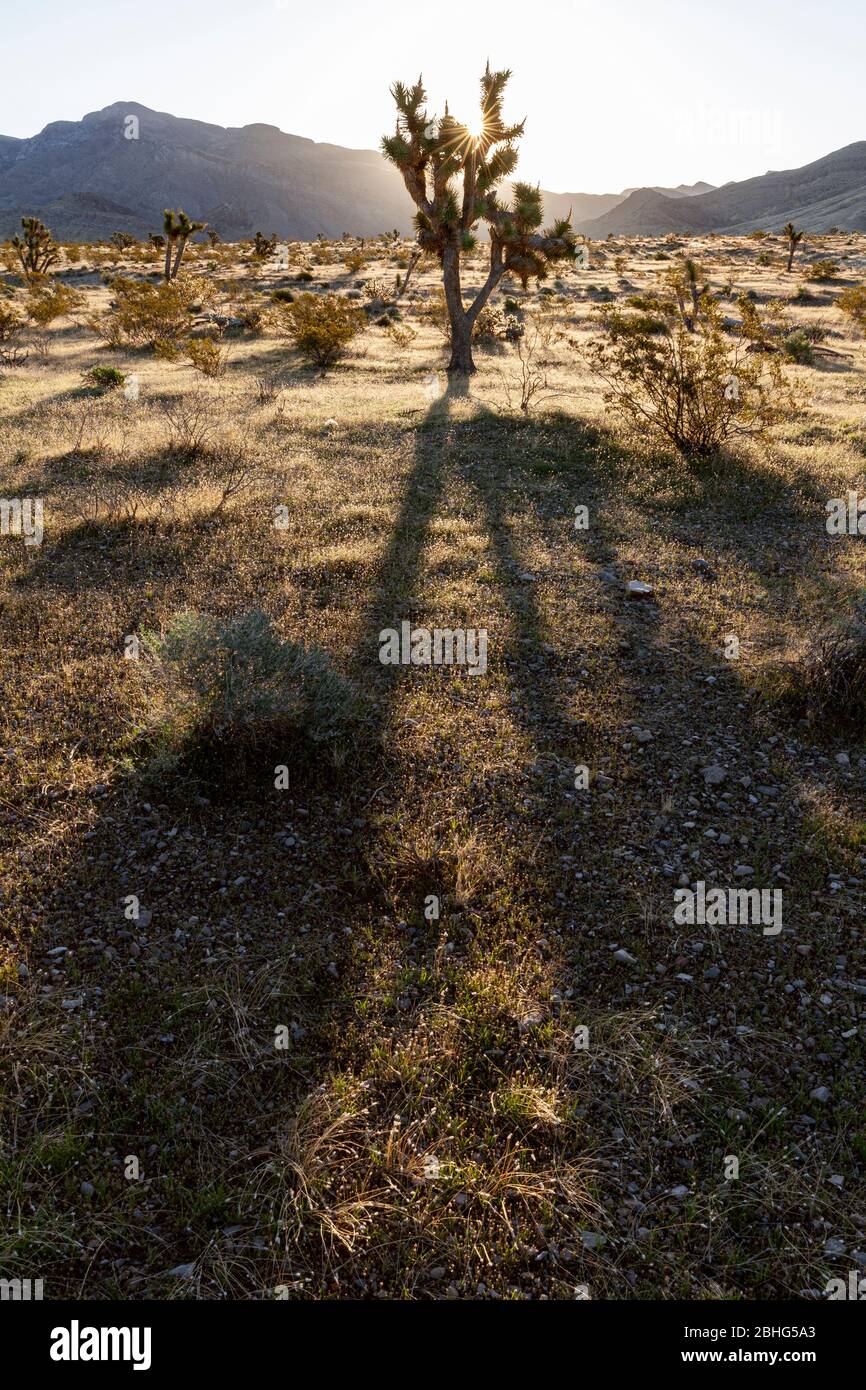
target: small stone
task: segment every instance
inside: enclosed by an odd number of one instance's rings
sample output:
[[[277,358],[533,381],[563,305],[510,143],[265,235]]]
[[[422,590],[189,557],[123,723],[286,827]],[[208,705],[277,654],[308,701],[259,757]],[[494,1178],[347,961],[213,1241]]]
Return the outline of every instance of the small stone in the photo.
[[[614,952],[614,959],[622,963],[632,965],[637,964],[637,959],[622,947]]]
[[[89,1198],[93,1196],[95,1192],[93,1184],[88,1181],[83,1181],[80,1185],[80,1192],[82,1196]]]
[[[703,774],[705,782],[709,785],[719,785],[726,779],[727,773],[725,768],[718,764],[714,764],[704,768]]]
[[[627,593],[629,597],[637,599],[649,598],[653,593],[653,587],[643,581],[635,580],[627,582]]]
[[[745,864],[735,865],[734,872],[735,877],[742,878],[754,875],[755,870],[752,866]]]
[[[602,1246],[606,1243],[606,1238],[604,1234],[592,1231],[580,1231],[580,1238],[585,1249],[594,1250]]]
[[[825,1086],[819,1086],[810,1091],[810,1098],[814,1099],[822,1103],[826,1103],[830,1097],[830,1090]]]

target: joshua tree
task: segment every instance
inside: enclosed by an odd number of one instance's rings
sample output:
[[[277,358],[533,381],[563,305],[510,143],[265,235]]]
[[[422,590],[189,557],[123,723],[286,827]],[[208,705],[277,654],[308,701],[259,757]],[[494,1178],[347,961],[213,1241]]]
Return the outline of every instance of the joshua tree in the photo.
[[[688,332],[694,332],[700,315],[702,297],[708,293],[710,287],[705,283],[702,288],[699,283],[699,278],[703,273],[693,260],[685,258],[680,266],[668,272],[667,281],[676,298],[681,318]],[[690,311],[687,307],[686,296],[690,302]]]
[[[207,224],[191,220],[182,209],[177,212],[167,208],[164,212],[164,231],[166,239],[166,248],[164,276],[166,281],[173,280],[177,276],[187,241],[195,233],[204,229]],[[175,242],[177,246],[173,266],[171,260],[171,254]]]
[[[477,126],[464,125],[447,112],[439,122],[429,117],[422,78],[411,88],[397,82],[391,89],[398,111],[395,135],[383,138],[383,153],[396,165],[417,208],[415,223],[419,247],[437,254],[441,265],[450,326],[451,354],[448,371],[453,374],[473,373],[472,333],[479,314],[504,275],[545,277],[550,260],[575,259],[576,241],[569,219],[560,220],[551,228],[539,233],[543,218],[540,189],[520,182],[514,185],[513,208],[499,202],[498,183],[513,172],[517,162],[516,140],[523,134],[524,123],[508,126],[502,119],[502,100],[510,71],[490,72],[489,63],[481,80],[481,110]],[[488,277],[468,309],[464,308],[460,274],[460,256],[477,244],[473,231],[480,219],[487,223],[491,239]]]
[[[256,259],[265,259],[275,252],[277,244],[277,238],[276,233],[272,233],[271,237],[267,237],[258,230],[255,235],[252,252],[252,256]]]
[[[164,250],[166,243],[166,239],[162,234],[150,233],[148,239],[151,245],[158,251]]]
[[[53,242],[50,232],[37,217],[23,217],[21,221],[24,236],[13,235],[11,243],[19,258],[25,278],[29,281],[46,274],[49,268],[59,260],[59,251]]]
[[[128,233],[121,231],[115,231],[109,239],[111,244],[120,252],[130,248],[136,244],[136,238]]]
[[[786,238],[788,245],[788,250],[787,273],[791,271],[795,252],[798,245],[804,237],[804,230],[796,230],[793,223],[788,222],[783,229],[782,235]]]
[[[216,247],[221,242],[221,238],[218,232],[213,229],[208,229],[207,234],[212,249]]]

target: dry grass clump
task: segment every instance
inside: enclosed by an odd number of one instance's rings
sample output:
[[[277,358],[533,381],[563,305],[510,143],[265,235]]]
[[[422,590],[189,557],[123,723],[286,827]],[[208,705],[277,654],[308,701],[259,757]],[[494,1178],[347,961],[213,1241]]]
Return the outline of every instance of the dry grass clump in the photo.
[[[793,718],[805,719],[821,733],[829,735],[842,730],[861,735],[866,731],[866,621],[860,616],[848,625],[825,633],[816,638],[799,658],[772,664],[764,673],[761,686],[766,697]]]

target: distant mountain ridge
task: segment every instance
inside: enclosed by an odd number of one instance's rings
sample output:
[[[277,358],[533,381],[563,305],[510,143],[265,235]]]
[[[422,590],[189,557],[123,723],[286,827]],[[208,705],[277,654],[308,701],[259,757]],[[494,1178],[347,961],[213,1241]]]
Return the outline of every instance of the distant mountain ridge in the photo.
[[[159,112],[133,102],[117,102],[78,121],[55,121],[30,139],[0,136],[0,237],[17,232],[22,214],[38,214],[59,239],[103,239],[118,229],[140,237],[161,229],[163,207],[181,207],[228,239],[251,237],[257,229],[297,240],[351,233],[368,237],[390,229],[410,232],[414,210],[397,171],[377,152],[317,143],[264,124],[227,128]],[[596,239],[613,234],[650,235],[715,231],[741,232],[794,220],[812,231],[866,227],[866,142],[857,142],[800,169],[766,174],[719,188],[703,183],[667,188],[627,189],[618,194],[542,193],[548,221],[571,212],[576,230]]]
[[[866,141],[858,141],[798,169],[771,172],[740,182],[733,182],[690,197],[672,197],[647,189],[636,190],[606,213],[580,223],[577,230],[594,239],[613,234],[651,235],[673,232],[696,233],[713,231],[738,235],[755,229],[780,227],[790,220],[812,232],[828,231],[832,225],[844,230],[866,229]]]

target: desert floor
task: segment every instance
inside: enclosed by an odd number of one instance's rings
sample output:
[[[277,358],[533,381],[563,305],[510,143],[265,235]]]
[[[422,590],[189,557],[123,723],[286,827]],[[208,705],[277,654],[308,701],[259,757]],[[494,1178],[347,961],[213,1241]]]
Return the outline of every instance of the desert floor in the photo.
[[[551,392],[526,416],[516,407],[517,346],[500,339],[481,347],[468,394],[446,390],[444,338],[420,313],[437,286],[434,266],[412,276],[395,329],[372,319],[343,362],[323,373],[306,366],[273,324],[224,336],[225,372],[209,380],[187,363],[103,346],[85,320],[111,301],[110,274],[152,272],[157,261],[86,246],[61,278],[84,294],[88,309],[29,333],[29,360],[0,374],[2,496],[44,498],[44,543],[3,535],[0,736],[3,1105],[0,1275],[45,1278],[45,1297],[822,1298],[827,1279],[866,1265],[866,1120],[864,1116],[866,749],[839,731],[784,720],[762,695],[762,673],[855,608],[866,589],[863,537],[827,535],[826,501],[864,487],[866,346],[832,301],[866,272],[866,235],[807,241],[788,276],[780,239],[612,240],[538,289],[503,288],[527,324],[543,309],[558,329],[540,351]],[[697,256],[733,320],[737,290],[788,301],[819,255],[839,261],[839,278],[785,309],[792,323],[827,329],[812,365],[787,368],[804,402],[769,438],[690,464],[620,422],[582,357],[600,303],[646,290],[680,253]],[[139,748],[158,696],[124,641],[186,609],[226,617],[261,606],[284,635],[323,647],[368,702],[359,743],[339,758],[248,757],[242,778],[147,779]],[[377,242],[350,271],[339,243],[292,245],[288,268],[250,264],[236,247],[190,249],[181,276],[231,280],[225,303],[297,284],[300,268],[340,294],[395,280],[409,244]],[[378,633],[402,622],[488,630],[488,673],[380,665]],[[693,882],[783,889],[784,931],[674,925],[674,889]],[[110,363],[138,379],[138,399],[83,385],[82,371]],[[242,460],[245,486],[219,506],[224,459]],[[653,586],[649,601],[626,597],[630,579]],[[483,247],[466,273],[470,287],[484,279]],[[24,303],[24,289],[8,274],[6,303]],[[274,789],[275,762],[289,766],[289,787]]]

